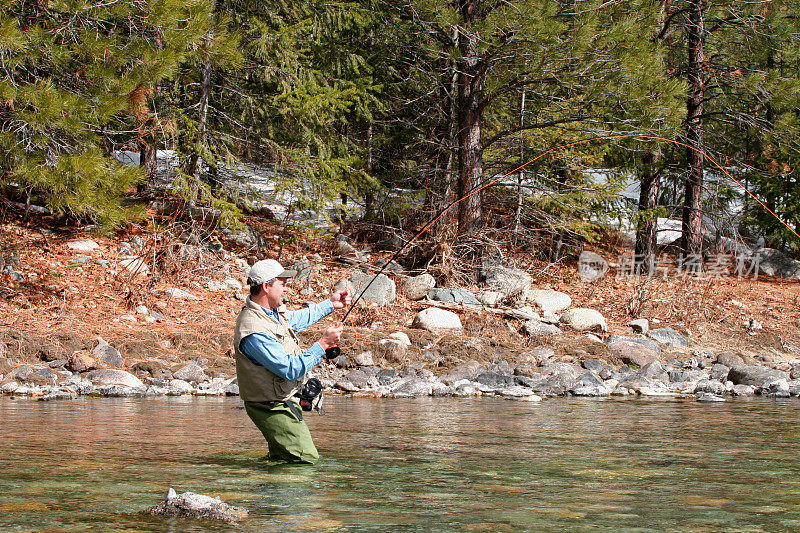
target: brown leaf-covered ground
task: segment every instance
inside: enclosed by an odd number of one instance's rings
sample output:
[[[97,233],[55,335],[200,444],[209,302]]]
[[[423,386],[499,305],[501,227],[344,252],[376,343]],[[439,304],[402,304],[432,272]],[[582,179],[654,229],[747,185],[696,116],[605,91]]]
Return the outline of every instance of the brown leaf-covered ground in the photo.
[[[52,220],[7,217],[0,227],[0,257],[17,256],[25,281],[13,281],[5,271],[0,279],[0,339],[15,364],[70,355],[79,350],[91,350],[100,336],[120,350],[128,365],[151,357],[177,361],[200,357],[208,359],[212,372],[232,374],[231,333],[241,302],[234,297],[245,290],[210,291],[207,281],[232,277],[243,281],[244,261],[269,256],[288,264],[303,256],[320,255],[313,282],[293,284],[291,298],[295,305],[328,297],[336,281],[352,274],[356,267],[334,260],[332,239],[289,230],[272,221],[249,219],[272,244],[256,252],[214,234],[205,237],[220,240],[226,252],[205,253],[200,257],[179,257],[176,235],[155,224],[131,225],[113,237],[102,237],[78,227],[60,227]],[[627,334],[633,307],[639,316],[660,321],[653,326],[670,325],[690,338],[690,350],[735,351],[753,356],[766,354],[786,360],[798,357],[790,346],[800,347],[800,282],[769,278],[741,279],[733,276],[704,279],[677,275],[651,279],[618,276],[613,267],[603,280],[586,284],[577,277],[575,261],[550,265],[529,258],[524,258],[539,287],[547,287],[571,294],[574,307],[590,307],[604,313],[610,333]],[[520,361],[525,351],[536,345],[549,345],[565,356],[605,355],[601,347],[582,340],[577,332],[553,338],[531,340],[518,333],[521,322],[491,311],[459,310],[467,334],[463,337],[439,336],[409,328],[414,314],[426,305],[399,295],[394,305],[382,309],[362,301],[348,319],[342,345],[350,355],[369,348],[380,358],[378,340],[397,330],[406,331],[414,342],[406,363],[422,363],[438,372],[469,359]],[[145,242],[142,257],[151,266],[160,265],[160,277],[133,275],[117,264],[119,243],[137,235]],[[65,244],[77,238],[91,238],[101,246],[92,252],[75,252]],[[200,298],[194,301],[171,298],[164,291],[172,287],[182,288]],[[163,321],[149,322],[135,310],[140,304],[165,316]],[[109,260],[112,268],[74,261],[80,254]],[[329,321],[343,317],[341,310],[304,335],[310,343]],[[389,255],[371,254],[371,262]],[[595,250],[611,259],[611,251]],[[153,227],[162,237],[155,243]],[[422,354],[426,348],[438,355]],[[762,329],[751,328],[754,320]]]

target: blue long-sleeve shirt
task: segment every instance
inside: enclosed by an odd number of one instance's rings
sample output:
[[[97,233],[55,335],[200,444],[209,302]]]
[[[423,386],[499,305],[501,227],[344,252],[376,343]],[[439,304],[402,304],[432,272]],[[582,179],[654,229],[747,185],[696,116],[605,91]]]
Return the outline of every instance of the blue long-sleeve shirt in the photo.
[[[325,351],[319,343],[315,342],[309,349],[294,357],[287,353],[279,342],[271,335],[264,333],[254,333],[245,337],[240,341],[239,350],[253,363],[266,367],[269,371],[282,378],[292,381],[298,379],[308,373],[314,366],[320,362]],[[329,314],[334,310],[333,304],[329,299],[319,303],[297,311],[291,311],[287,312],[289,325],[296,331],[303,331]],[[279,321],[277,310],[270,310],[262,307],[267,314]]]

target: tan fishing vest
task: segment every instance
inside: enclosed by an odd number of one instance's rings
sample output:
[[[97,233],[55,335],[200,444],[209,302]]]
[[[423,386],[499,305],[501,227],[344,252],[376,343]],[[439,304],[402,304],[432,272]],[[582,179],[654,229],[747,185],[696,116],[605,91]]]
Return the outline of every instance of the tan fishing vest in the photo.
[[[303,385],[307,378],[304,376],[294,382],[284,379],[272,373],[268,369],[249,360],[238,348],[242,339],[253,333],[265,333],[276,339],[290,356],[295,357],[302,352],[297,336],[289,325],[285,310],[279,310],[280,322],[276,321],[271,313],[267,313],[261,306],[253,302],[248,298],[237,319],[233,340],[240,397],[244,401],[283,401],[292,397]]]

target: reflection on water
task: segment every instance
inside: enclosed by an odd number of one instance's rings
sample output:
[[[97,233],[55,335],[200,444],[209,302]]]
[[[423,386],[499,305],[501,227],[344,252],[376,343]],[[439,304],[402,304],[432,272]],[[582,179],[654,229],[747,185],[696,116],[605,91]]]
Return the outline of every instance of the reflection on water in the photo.
[[[0,531],[307,531],[311,530],[510,531],[612,530],[617,531],[800,531],[800,471],[798,419],[800,402],[743,401],[709,405],[689,401],[556,399],[536,404],[491,399],[471,400],[447,399],[384,400],[337,398],[327,400],[325,416],[306,416],[323,459],[317,466],[276,466],[264,461],[267,448],[236,399],[201,398],[123,399],[86,399],[48,403],[0,398]],[[147,517],[137,512],[158,502],[169,488],[207,494],[250,509],[250,518],[238,526]]]

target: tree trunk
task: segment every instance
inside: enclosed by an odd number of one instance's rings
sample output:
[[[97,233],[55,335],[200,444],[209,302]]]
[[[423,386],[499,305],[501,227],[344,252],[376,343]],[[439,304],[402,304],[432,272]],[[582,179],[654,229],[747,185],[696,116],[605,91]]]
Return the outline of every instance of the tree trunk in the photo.
[[[640,188],[640,196],[638,204],[638,213],[640,217],[637,224],[635,255],[637,265],[642,273],[653,274],[656,263],[657,219],[652,211],[657,207],[659,194],[658,177],[659,173],[656,167],[661,155],[658,151],[647,153],[643,159],[644,165]]]
[[[703,108],[705,69],[705,55],[704,51],[705,35],[704,19],[705,0],[689,0],[688,57],[687,75],[690,88],[690,94],[687,100],[687,117],[686,121],[687,145],[703,151]],[[698,257],[702,254],[702,218],[703,156],[694,149],[687,148],[687,175],[685,185],[684,202],[682,222],[683,255]]]
[[[208,108],[211,89],[212,67],[210,59],[204,61],[201,79],[201,91],[198,112],[198,131],[199,137],[197,142],[201,146],[207,145],[207,126]],[[194,152],[191,156],[187,172],[192,178],[197,179],[199,176],[201,156],[196,148]]]
[[[147,142],[146,138],[140,138],[138,141],[140,156],[140,166],[144,168],[147,178],[145,182],[139,184],[137,187],[138,192],[141,193],[152,191],[155,185],[156,178],[157,158],[156,146],[151,142]]]
[[[478,12],[481,0],[459,0],[459,7],[464,25],[459,32],[457,45],[460,55],[458,63],[458,106],[459,142],[459,173],[457,187],[458,198],[463,197],[478,187],[482,181],[483,171],[481,132],[481,112],[483,81],[484,74],[482,61],[478,49],[478,35],[470,30]],[[482,214],[482,193],[478,192],[459,204],[458,219],[458,233],[468,232],[479,225]]]

